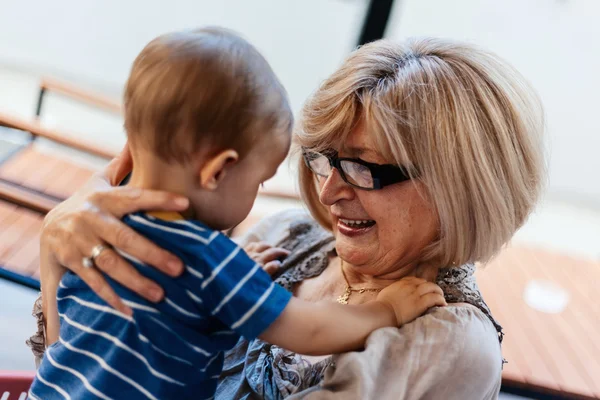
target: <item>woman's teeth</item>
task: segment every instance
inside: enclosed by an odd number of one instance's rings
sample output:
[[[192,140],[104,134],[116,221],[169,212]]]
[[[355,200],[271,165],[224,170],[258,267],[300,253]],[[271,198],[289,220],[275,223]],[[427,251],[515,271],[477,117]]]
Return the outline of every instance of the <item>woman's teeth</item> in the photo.
[[[373,225],[375,221],[369,220],[353,220],[341,219],[340,217],[340,221],[346,225],[350,226],[351,227],[365,227],[369,225]]]

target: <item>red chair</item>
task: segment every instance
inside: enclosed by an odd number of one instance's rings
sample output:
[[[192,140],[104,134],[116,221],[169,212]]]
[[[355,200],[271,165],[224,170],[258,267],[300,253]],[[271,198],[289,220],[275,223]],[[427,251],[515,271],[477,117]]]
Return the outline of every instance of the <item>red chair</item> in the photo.
[[[0,400],[21,400],[26,399],[28,391],[35,376],[35,371],[0,371]]]

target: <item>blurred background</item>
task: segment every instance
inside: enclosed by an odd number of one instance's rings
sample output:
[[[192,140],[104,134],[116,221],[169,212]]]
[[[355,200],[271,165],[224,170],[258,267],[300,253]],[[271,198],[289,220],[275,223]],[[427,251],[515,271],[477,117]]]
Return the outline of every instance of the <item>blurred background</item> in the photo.
[[[515,65],[538,89],[546,108],[549,179],[542,203],[505,251],[492,263],[480,269],[477,277],[485,298],[505,329],[504,395],[537,398],[600,398],[600,303],[597,299],[600,276],[600,129],[597,121],[600,87],[600,0],[506,0],[501,2],[478,0],[252,0],[193,0],[16,1],[0,0],[3,19],[0,29],[0,277],[0,370],[34,370],[33,358],[23,342],[36,330],[30,309],[37,294],[39,229],[45,212],[73,192],[123,146],[125,139],[120,111],[121,92],[133,59],[147,42],[163,32],[206,25],[221,25],[239,31],[262,51],[288,90],[295,113],[299,111],[307,96],[360,44],[383,37],[398,40],[413,36],[436,36],[469,41],[490,49]],[[283,208],[298,207],[294,163],[284,163],[276,177],[265,185],[250,218],[235,231],[239,234],[259,218]]]

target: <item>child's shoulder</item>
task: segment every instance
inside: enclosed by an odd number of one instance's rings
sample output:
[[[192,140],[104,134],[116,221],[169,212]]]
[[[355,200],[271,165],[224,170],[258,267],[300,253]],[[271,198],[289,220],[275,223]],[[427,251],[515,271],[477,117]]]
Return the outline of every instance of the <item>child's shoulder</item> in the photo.
[[[130,226],[139,231],[164,249],[174,251],[177,255],[184,254],[193,258],[198,257],[202,259],[219,259],[239,250],[239,246],[227,236],[220,231],[212,229],[201,221],[176,218],[177,214],[170,216],[166,213],[136,213],[127,216],[127,221]]]
[[[221,243],[225,236],[199,221],[182,219],[179,214],[175,213],[156,212],[148,213],[139,212],[127,215],[122,219],[125,223],[137,231],[161,246],[165,242],[171,242],[176,247],[181,244],[185,249],[195,244],[206,246],[212,244],[215,239],[219,239]]]

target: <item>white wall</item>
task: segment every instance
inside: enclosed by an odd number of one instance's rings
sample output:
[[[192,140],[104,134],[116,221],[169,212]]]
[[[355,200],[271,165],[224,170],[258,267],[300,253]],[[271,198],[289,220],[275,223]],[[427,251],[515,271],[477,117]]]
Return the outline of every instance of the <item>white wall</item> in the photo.
[[[65,72],[93,83],[103,83],[110,88],[119,90],[127,77],[131,63],[137,54],[148,41],[159,34],[173,30],[197,27],[209,24],[227,26],[242,33],[263,52],[289,91],[296,110],[318,82],[334,69],[354,45],[367,1],[359,0],[254,0],[250,1],[238,0],[80,0],[24,1],[0,0],[3,19],[0,25],[0,61],[47,70]]]
[[[539,92],[546,107],[550,156],[549,196],[600,208],[600,125],[598,118],[600,111],[600,0],[505,0],[501,1],[465,0],[398,0],[386,36],[399,39],[409,36],[438,36],[466,40],[485,46],[508,60],[530,79]]]

